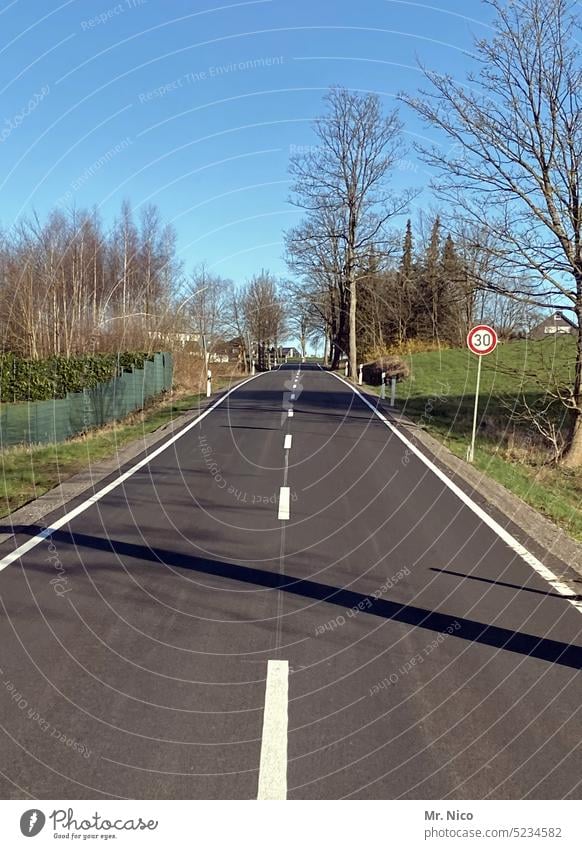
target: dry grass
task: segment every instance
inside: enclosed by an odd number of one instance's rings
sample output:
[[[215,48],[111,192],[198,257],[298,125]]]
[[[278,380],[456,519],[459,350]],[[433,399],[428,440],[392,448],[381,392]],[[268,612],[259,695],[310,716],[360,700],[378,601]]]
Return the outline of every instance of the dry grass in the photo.
[[[174,352],[174,385],[180,392],[203,393],[206,389],[206,368],[202,357],[193,355],[187,351],[181,350]],[[234,361],[230,363],[210,363],[213,380],[237,379],[244,376]]]

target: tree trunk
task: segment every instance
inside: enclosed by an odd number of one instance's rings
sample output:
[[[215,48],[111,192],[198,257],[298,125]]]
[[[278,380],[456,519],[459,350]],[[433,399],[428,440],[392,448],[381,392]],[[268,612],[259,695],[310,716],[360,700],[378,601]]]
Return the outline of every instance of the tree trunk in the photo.
[[[573,413],[573,422],[571,426],[567,447],[562,456],[562,465],[568,468],[580,468],[582,465],[582,410],[579,406]]]
[[[349,284],[350,299],[349,306],[349,369],[350,377],[355,381],[357,377],[357,358],[356,325],[356,309],[357,305],[356,284],[356,278],[352,274]]]
[[[578,294],[576,314],[579,328],[576,338],[576,355],[574,381],[572,391],[572,399],[575,405],[572,414],[572,422],[567,444],[562,456],[562,464],[569,468],[578,468],[582,466],[582,322],[582,274],[577,279],[577,290]]]
[[[336,326],[335,334],[333,338],[333,353],[331,366],[332,370],[338,369],[340,360],[342,353],[346,351],[347,346],[346,331],[346,319],[347,315],[345,298],[342,293],[340,298],[338,319]]]

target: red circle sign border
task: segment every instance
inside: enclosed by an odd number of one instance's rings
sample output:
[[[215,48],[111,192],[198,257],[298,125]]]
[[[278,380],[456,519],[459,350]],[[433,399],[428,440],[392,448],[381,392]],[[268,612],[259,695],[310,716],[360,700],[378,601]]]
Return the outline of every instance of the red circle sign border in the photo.
[[[470,330],[467,336],[467,344],[472,353],[478,356],[485,356],[493,352],[497,346],[498,342],[497,332],[491,326],[482,324],[474,327]],[[490,347],[483,351],[479,351],[473,348],[472,343],[472,336],[479,331],[486,331],[492,334],[493,341]]]

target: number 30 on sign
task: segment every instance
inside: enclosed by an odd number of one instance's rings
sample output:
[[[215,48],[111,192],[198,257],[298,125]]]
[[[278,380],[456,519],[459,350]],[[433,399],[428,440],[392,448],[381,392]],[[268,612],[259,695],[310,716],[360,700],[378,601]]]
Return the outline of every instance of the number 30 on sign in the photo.
[[[487,325],[478,325],[470,330],[467,337],[467,344],[470,350],[478,356],[476,385],[472,432],[471,442],[467,450],[467,459],[470,463],[474,461],[475,442],[476,436],[479,399],[482,357],[492,352],[496,348],[498,340],[497,335],[494,329]]]
[[[494,329],[487,325],[479,325],[472,328],[468,334],[467,339],[467,344],[470,350],[475,354],[479,356],[483,356],[492,353],[495,349],[498,342],[498,338]]]

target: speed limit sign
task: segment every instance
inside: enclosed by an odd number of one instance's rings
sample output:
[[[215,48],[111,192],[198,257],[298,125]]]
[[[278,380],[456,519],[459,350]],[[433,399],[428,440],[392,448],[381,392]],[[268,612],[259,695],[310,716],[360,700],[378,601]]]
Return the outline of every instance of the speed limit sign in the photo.
[[[494,351],[498,342],[497,334],[493,328],[484,324],[473,327],[467,335],[467,344],[471,352],[478,356],[477,373],[471,441],[467,451],[467,458],[470,463],[474,461],[475,444],[477,425],[480,387],[482,357]]]
[[[467,344],[470,350],[475,354],[479,356],[483,356],[492,353],[496,348],[498,341],[497,335],[494,329],[487,325],[482,324],[476,326],[469,331],[467,338]]]

